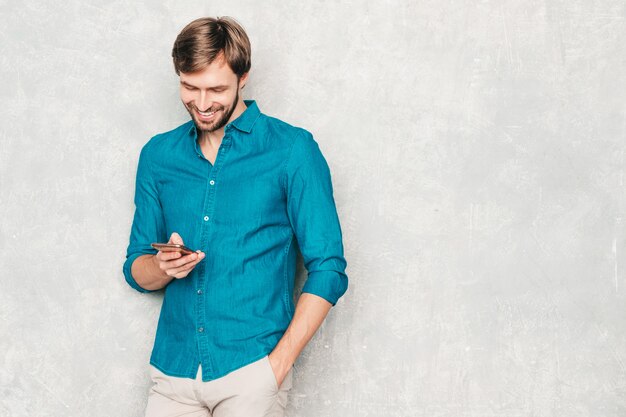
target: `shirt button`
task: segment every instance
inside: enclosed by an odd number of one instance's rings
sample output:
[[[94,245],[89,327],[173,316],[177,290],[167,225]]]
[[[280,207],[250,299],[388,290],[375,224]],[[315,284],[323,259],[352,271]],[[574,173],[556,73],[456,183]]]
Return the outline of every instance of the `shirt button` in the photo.
[[[203,293],[202,289],[198,289],[197,291],[197,295],[198,293],[199,295]]]
[[[210,180],[209,184],[210,182],[210,185],[214,185],[215,183],[215,181],[214,180]]]
[[[199,327],[198,330],[198,332],[202,333],[204,330],[204,328],[203,327]]]
[[[209,220],[209,216],[205,216],[204,219],[204,221],[208,221]]]

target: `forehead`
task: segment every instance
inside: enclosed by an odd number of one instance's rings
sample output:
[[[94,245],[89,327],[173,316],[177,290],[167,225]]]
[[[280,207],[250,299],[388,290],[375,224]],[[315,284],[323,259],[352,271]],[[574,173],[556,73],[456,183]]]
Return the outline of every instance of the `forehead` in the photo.
[[[204,68],[194,72],[186,73],[180,72],[180,81],[199,87],[204,87],[208,88],[217,84],[225,84],[236,83],[237,77],[221,54],[214,61]]]

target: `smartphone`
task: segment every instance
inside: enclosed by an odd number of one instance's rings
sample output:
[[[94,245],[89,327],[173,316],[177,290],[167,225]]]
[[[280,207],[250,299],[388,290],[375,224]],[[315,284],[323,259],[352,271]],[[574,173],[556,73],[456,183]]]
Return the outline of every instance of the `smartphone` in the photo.
[[[156,249],[165,252],[179,252],[183,255],[191,254],[196,252],[195,251],[185,246],[180,244],[158,243],[152,243],[151,246]]]

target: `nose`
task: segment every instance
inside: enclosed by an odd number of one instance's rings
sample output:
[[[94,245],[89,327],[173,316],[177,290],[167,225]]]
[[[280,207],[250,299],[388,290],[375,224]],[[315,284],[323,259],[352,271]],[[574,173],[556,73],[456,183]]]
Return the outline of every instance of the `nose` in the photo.
[[[200,94],[199,99],[196,105],[198,109],[199,110],[203,112],[207,111],[211,108],[212,104],[212,102],[211,97],[210,97],[208,92],[204,91],[201,91]]]

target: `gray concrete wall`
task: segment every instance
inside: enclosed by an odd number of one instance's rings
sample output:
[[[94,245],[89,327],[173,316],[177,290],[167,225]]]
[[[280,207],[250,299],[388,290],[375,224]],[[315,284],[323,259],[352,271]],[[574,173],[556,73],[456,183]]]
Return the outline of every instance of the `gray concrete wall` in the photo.
[[[253,69],[245,98],[257,99],[262,111],[313,131],[331,167],[343,232],[351,287],[298,360],[287,416],[431,416],[435,417],[626,416],[626,248],[624,171],[626,140],[626,7],[622,0],[504,1],[257,2],[253,1],[156,2],[0,1],[0,197],[0,416],[142,416],[149,384],[148,361],[162,296],[138,294],[127,286],[121,273],[133,212],[134,177],[140,148],[151,136],[186,121],[170,59],[170,48],[177,33],[188,21],[203,15],[234,15],[246,27],[253,43]]]

